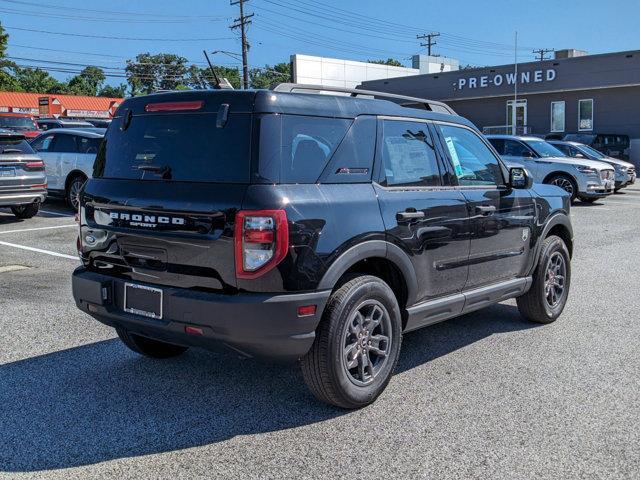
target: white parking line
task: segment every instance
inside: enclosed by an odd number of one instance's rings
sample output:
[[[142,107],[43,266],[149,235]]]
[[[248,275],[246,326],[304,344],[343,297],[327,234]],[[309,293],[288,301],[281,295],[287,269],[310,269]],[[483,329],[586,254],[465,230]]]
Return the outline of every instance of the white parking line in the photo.
[[[0,241],[0,245],[31,251],[39,253],[47,254],[53,256],[70,259],[72,260],[79,261],[79,258],[76,256],[69,255],[42,249],[20,245],[2,241]]]
[[[72,214],[68,214],[56,212],[53,212],[40,209],[39,212],[39,213],[43,213],[47,214],[52,215],[67,217],[71,217],[75,216]]]
[[[72,228],[70,227],[78,228],[77,224],[72,224],[72,225],[50,226],[46,227],[42,227],[22,229],[17,229],[4,231],[0,231],[0,234],[26,232],[44,230],[58,229],[65,228]]]

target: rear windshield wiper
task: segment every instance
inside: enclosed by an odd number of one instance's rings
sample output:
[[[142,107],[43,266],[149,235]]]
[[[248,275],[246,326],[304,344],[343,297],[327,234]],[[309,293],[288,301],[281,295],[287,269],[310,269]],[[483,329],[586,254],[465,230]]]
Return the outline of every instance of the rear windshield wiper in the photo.
[[[152,172],[161,175],[163,179],[167,180],[171,180],[171,166],[144,165],[140,165],[136,168],[139,170]]]

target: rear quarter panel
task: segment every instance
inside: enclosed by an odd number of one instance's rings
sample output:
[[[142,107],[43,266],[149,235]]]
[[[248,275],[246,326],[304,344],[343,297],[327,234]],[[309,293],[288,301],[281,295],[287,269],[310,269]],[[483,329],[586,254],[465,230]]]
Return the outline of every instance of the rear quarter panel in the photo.
[[[242,210],[286,209],[289,225],[289,251],[286,258],[274,269],[256,279],[238,281],[238,289],[255,292],[290,292],[314,290],[331,264],[343,253],[352,246],[367,240],[385,240],[384,227],[375,193],[372,184],[261,185],[251,185],[247,190],[242,206]]]

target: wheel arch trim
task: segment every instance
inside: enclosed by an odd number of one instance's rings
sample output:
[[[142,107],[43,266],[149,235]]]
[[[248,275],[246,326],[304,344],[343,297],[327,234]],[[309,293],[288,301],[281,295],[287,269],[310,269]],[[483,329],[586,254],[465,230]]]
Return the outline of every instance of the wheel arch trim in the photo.
[[[358,262],[365,259],[377,257],[387,259],[397,267],[404,279],[407,289],[407,306],[415,304],[417,293],[417,277],[413,266],[406,253],[399,247],[389,242],[382,240],[369,240],[356,245],[348,249],[335,260],[331,264],[319,282],[318,289],[332,289],[347,270]]]

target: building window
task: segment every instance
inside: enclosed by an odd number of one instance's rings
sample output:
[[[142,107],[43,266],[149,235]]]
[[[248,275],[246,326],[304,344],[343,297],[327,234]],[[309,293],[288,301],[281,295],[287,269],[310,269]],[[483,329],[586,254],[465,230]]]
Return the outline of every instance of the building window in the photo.
[[[579,108],[578,131],[589,131],[593,130],[593,99],[584,99],[579,101]]]
[[[556,102],[551,102],[551,132],[565,132],[565,101],[558,101]]]

